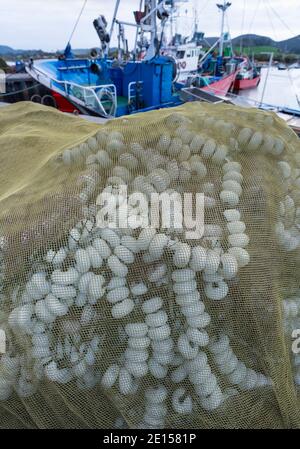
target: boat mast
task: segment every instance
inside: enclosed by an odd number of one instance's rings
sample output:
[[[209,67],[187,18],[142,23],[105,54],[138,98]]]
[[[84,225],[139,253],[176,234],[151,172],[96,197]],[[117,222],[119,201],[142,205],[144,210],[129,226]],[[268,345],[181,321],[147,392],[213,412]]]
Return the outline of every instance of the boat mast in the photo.
[[[140,28],[138,27],[137,26],[135,35],[134,52],[134,58],[136,58],[138,53],[138,42],[139,34],[142,40],[143,38],[142,32],[140,35]],[[139,9],[140,12],[142,10],[143,0],[140,0]]]
[[[108,55],[109,51],[109,45],[111,42],[112,37],[114,29],[114,25],[115,25],[118,12],[121,0],[117,0],[115,6],[113,18],[111,25],[109,36],[110,36],[110,41],[108,45],[107,46],[105,54]]]
[[[172,3],[172,7],[170,15],[170,24],[171,38],[171,42],[174,35],[174,6]]]
[[[223,3],[224,4],[217,4],[217,7],[221,10],[222,14],[221,27],[221,33],[219,49],[219,54],[222,58],[223,55],[224,47],[225,33],[224,35],[225,19],[225,15],[228,8],[232,5],[230,2],[226,2],[226,0],[224,0]]]
[[[198,23],[199,19],[198,10],[198,2],[195,0],[194,5],[194,33],[195,35],[198,31]]]
[[[157,49],[157,28],[156,13],[158,8],[157,1],[155,0],[145,0],[146,12],[147,10],[151,11],[142,20],[143,23],[147,21],[149,21],[150,40],[150,45],[147,51],[145,58],[145,60],[150,60],[155,57]],[[148,5],[148,10],[147,8]]]
[[[158,41],[157,20],[157,15],[164,24],[169,18],[169,12],[165,7],[164,0],[142,0],[140,4],[140,11],[137,12],[143,17],[141,19],[136,17],[135,23],[120,21],[116,18],[120,3],[120,0],[118,0],[116,3],[113,22],[124,26],[130,26],[136,28],[136,42],[139,32],[140,32],[142,36],[146,33],[150,33],[150,43],[145,56],[144,60],[150,60],[154,58],[157,54],[159,45]],[[144,11],[145,12],[141,11],[141,6],[144,2]],[[112,27],[111,34],[113,30],[113,24]]]

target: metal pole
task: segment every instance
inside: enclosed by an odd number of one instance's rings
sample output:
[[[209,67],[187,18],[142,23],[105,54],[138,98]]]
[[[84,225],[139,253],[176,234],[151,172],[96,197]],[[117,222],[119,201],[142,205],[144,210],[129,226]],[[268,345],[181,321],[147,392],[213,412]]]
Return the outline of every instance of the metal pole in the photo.
[[[270,53],[270,56],[268,69],[266,77],[262,94],[260,105],[260,108],[263,104],[263,102],[267,85],[268,80],[271,67],[272,67],[274,53]]]
[[[156,6],[156,0],[148,0],[151,10],[141,21],[141,23],[143,23],[154,14],[158,10],[159,6],[158,3]],[[154,17],[155,19],[155,14]]]
[[[137,27],[135,39],[134,50],[135,58],[137,55],[137,46],[138,38],[140,29],[141,28]],[[140,4],[139,11],[141,11],[142,10],[143,0],[140,0]]]
[[[171,41],[173,37],[173,32],[174,30],[173,25],[174,21],[173,23],[174,19],[173,17],[174,11],[173,13],[173,8],[172,8],[170,20],[171,34]]]
[[[144,24],[146,20],[150,17],[150,24],[151,22],[150,29],[151,36],[150,41],[150,45],[148,50],[144,59],[146,60],[150,60],[155,57],[156,51],[157,28],[156,17],[156,12],[158,8],[158,3],[157,5],[156,0],[149,0],[150,11],[149,14],[144,17],[141,22]]]
[[[223,5],[221,4],[217,4],[217,7],[221,10],[222,14],[221,29],[220,44],[219,53],[220,51],[220,56],[223,56],[224,44],[224,33],[225,19],[225,15],[227,10],[231,5],[231,3],[230,2],[226,2],[226,0],[223,0]]]
[[[114,31],[114,27],[116,20],[120,3],[121,0],[116,0],[115,8],[113,18],[111,25],[110,34],[110,41],[108,45],[107,46],[106,54],[108,54],[112,37],[113,31]]]
[[[221,30],[220,47],[220,56],[223,56],[224,44],[224,34],[225,16],[225,1],[227,0],[224,0],[223,4],[223,8],[221,8],[222,13]]]
[[[220,41],[220,39],[218,39],[214,45],[203,55],[199,61],[199,64],[203,62],[212,50],[213,50],[219,45]]]

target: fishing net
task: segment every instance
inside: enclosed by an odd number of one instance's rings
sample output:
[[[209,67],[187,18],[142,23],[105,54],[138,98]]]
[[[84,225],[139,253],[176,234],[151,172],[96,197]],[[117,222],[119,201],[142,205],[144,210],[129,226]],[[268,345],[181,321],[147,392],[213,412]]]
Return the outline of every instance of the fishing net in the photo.
[[[297,428],[300,424],[299,402],[300,364],[295,330],[300,329],[300,146],[297,136],[275,114],[228,105],[188,104],[175,109],[156,111],[118,119],[101,126],[64,115],[52,109],[22,102],[0,110],[0,230],[1,272],[0,321],[2,355],[0,359],[0,428]],[[190,194],[189,212],[195,212],[198,196],[204,205],[204,230],[191,238],[189,224],[183,219],[183,226],[161,223],[157,230],[149,227],[149,201],[156,194],[174,195],[170,215],[174,217],[181,207],[184,194]],[[113,228],[112,224],[126,203],[128,226]],[[197,213],[197,225],[202,219]]]

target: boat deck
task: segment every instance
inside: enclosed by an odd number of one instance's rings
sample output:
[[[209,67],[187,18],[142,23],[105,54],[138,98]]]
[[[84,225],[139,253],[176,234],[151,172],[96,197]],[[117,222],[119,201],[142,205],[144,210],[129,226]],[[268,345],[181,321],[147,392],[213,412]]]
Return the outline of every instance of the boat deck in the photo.
[[[300,136],[300,117],[291,116],[291,115],[283,113],[277,113],[278,116],[284,120],[287,124],[289,126]]]

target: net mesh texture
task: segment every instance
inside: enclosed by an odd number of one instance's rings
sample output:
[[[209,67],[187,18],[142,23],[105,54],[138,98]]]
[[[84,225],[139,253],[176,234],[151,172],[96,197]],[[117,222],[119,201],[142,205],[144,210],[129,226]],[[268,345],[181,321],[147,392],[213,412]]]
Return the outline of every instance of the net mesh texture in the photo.
[[[0,329],[6,340],[5,350],[0,357],[0,428],[298,428],[300,424],[299,390],[300,380],[300,357],[292,348],[295,330],[300,329],[300,145],[297,135],[273,113],[227,105],[192,103],[173,109],[160,110],[118,119],[99,125],[62,114],[52,109],[29,103],[19,103],[0,110]],[[186,239],[186,229],[146,229],[134,226],[112,229],[101,227],[98,222],[108,218],[99,214],[99,194],[111,193],[120,209],[124,185],[130,194],[140,192],[147,202],[153,193],[177,194],[178,202],[184,193],[204,193],[205,233],[197,239]],[[141,202],[129,206],[129,217],[146,221],[149,216]]]

